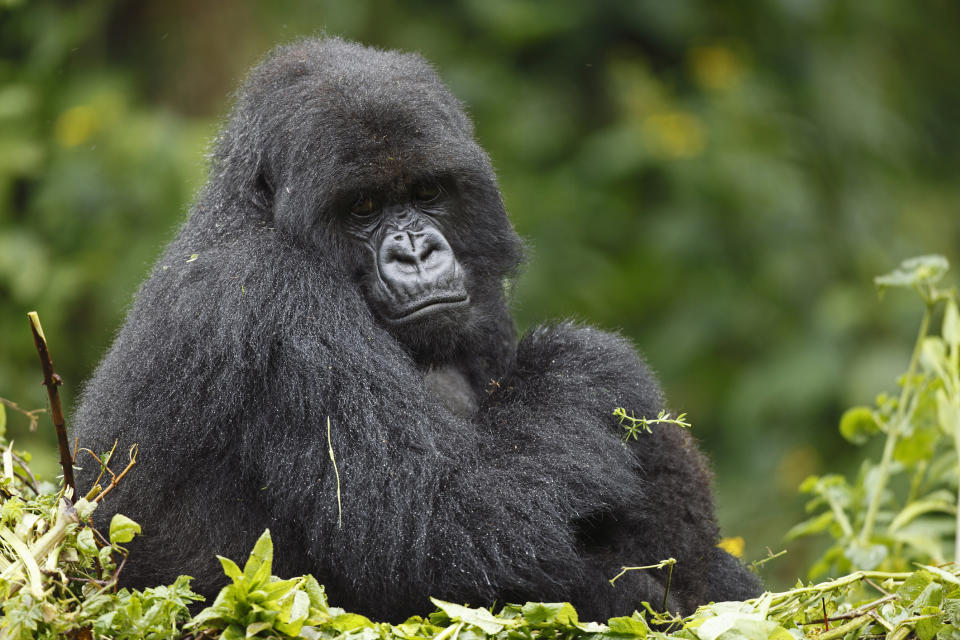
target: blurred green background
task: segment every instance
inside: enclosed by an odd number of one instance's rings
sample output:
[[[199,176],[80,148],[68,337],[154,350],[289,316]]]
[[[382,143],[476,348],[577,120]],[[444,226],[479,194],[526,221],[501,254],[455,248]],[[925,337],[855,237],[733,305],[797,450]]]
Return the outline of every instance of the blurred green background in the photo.
[[[204,179],[205,151],[244,72],[275,44],[322,31],[384,47],[418,50],[434,62],[476,121],[478,136],[494,161],[513,222],[534,248],[533,258],[516,288],[515,310],[521,326],[566,315],[627,333],[659,373],[673,407],[687,412],[716,469],[721,518],[726,534],[744,536],[748,560],[784,548],[780,537],[803,513],[795,487],[808,473],[851,468],[860,456],[835,433],[841,409],[892,387],[908,356],[920,310],[910,296],[894,294],[879,302],[870,280],[913,254],[939,252],[956,263],[960,253],[960,4],[950,0],[772,0],[695,2],[687,0],[535,0],[209,2],[202,0],[65,2],[0,0],[0,394],[30,408],[46,404],[24,313],[39,310],[64,385],[68,419],[73,398],[115,332],[139,282],[185,216],[192,195]],[[11,430],[18,446],[33,449],[39,470],[56,474],[51,428],[27,434],[26,421],[11,413]],[[790,543],[788,555],[764,569],[769,586],[784,586],[805,573],[810,543]]]

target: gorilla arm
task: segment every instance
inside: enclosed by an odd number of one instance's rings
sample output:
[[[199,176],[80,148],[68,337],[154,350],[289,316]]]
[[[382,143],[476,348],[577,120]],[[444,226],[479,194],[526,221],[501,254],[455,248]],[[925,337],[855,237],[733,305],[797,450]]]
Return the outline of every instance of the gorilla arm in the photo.
[[[752,596],[759,592],[759,582],[737,561],[715,547],[718,538],[707,462],[686,430],[671,424],[654,424],[652,433],[641,433],[637,440],[624,444],[624,432],[611,413],[619,406],[639,417],[655,417],[663,407],[663,398],[654,377],[627,339],[593,328],[566,323],[537,327],[520,341],[515,369],[503,379],[489,399],[490,429],[501,438],[515,440],[524,455],[547,460],[546,466],[577,469],[564,480],[570,485],[565,491],[576,491],[581,478],[616,473],[622,489],[612,510],[588,513],[577,523],[578,539],[585,553],[588,576],[575,599],[584,613],[597,620],[627,610],[641,599],[659,605],[664,598],[666,571],[635,571],[623,576],[611,590],[606,583],[625,564],[637,566],[650,565],[673,556],[678,561],[673,571],[668,607],[689,612],[705,600]],[[721,593],[710,586],[711,581],[725,585],[740,582],[738,593]],[[540,419],[536,428],[517,431],[517,426]]]

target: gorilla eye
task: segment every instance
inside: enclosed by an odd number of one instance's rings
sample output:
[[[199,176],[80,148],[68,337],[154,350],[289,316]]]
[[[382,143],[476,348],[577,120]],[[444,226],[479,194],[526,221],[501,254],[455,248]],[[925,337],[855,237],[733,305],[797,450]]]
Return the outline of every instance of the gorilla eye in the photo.
[[[377,211],[377,207],[375,201],[370,197],[362,194],[353,204],[350,211],[355,217],[366,218],[373,216]]]
[[[439,198],[442,192],[440,186],[434,183],[419,183],[414,188],[414,197],[421,202],[432,202]]]

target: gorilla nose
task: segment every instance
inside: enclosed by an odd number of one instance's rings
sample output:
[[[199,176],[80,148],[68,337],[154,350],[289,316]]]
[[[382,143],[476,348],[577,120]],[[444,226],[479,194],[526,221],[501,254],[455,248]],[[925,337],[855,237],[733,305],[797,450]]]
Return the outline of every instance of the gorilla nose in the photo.
[[[453,253],[445,238],[437,231],[429,229],[418,231],[396,231],[389,233],[382,243],[379,253],[381,273],[389,279],[398,278],[403,279],[410,276],[428,277],[432,273],[441,273],[452,267],[455,261]]]

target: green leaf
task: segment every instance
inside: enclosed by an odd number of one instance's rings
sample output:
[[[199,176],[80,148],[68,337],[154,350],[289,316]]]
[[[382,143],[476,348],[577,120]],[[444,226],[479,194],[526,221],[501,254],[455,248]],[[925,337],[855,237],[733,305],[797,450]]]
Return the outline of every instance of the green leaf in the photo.
[[[922,570],[918,570],[911,574],[900,586],[896,591],[897,596],[904,605],[908,605],[914,602],[921,593],[925,590],[927,586],[934,582],[934,576],[929,572]]]
[[[889,526],[889,531],[894,532],[905,526],[922,514],[933,512],[940,512],[952,514],[956,514],[956,508],[952,500],[952,496],[946,492],[936,492],[936,495],[932,495],[910,503],[896,516]]]
[[[948,436],[954,438],[960,434],[960,409],[951,400],[942,388],[936,390],[935,394],[937,406],[937,417],[939,425],[943,433]]]
[[[911,466],[921,462],[929,461],[935,454],[940,436],[937,426],[924,426],[915,429],[913,433],[897,442],[894,449],[894,459],[904,465]]]
[[[914,630],[919,640],[932,640],[945,625],[938,618],[940,611],[939,606],[925,606],[917,613],[922,616],[932,616],[918,621],[915,626]]]
[[[646,638],[649,628],[645,621],[636,617],[616,617],[609,619],[608,624],[611,632],[615,634],[633,636],[641,638]]]
[[[923,569],[932,573],[949,583],[960,586],[960,577],[937,567],[929,566],[923,566]]]
[[[7,419],[6,408],[4,404],[0,401],[0,438],[4,437],[6,433],[6,427]]]
[[[860,445],[864,444],[868,441],[869,437],[879,432],[880,428],[875,418],[872,410],[869,407],[859,406],[847,410],[841,418],[839,429],[842,436],[848,441],[854,444]]]
[[[217,557],[220,562],[224,572],[234,583],[240,583],[243,579],[243,574],[238,566],[233,561],[228,558],[218,555]]]
[[[552,624],[569,625],[574,625],[578,624],[578,619],[577,612],[571,604],[566,602],[558,603],[546,603],[528,602],[522,608],[522,613],[529,624],[534,625]]]
[[[951,347],[955,352],[960,346],[960,311],[958,311],[958,306],[955,299],[951,298],[947,303],[945,311],[942,329],[942,334],[943,338]]]
[[[76,545],[78,550],[86,555],[96,556],[98,552],[98,548],[96,544],[92,529],[85,527],[77,534]]]
[[[279,619],[274,625],[277,630],[290,636],[298,636],[304,624],[309,613],[310,598],[305,592],[297,590],[293,595],[293,597],[284,608]]]
[[[845,548],[844,554],[850,561],[856,569],[865,570],[872,570],[879,566],[886,558],[888,554],[888,549],[885,545],[879,544],[862,544],[858,541],[854,541]]]
[[[128,543],[137,535],[141,533],[141,528],[139,524],[127,517],[118,513],[112,517],[109,528],[109,537],[111,544],[115,545]]]
[[[940,280],[949,268],[949,264],[946,258],[940,255],[925,255],[904,260],[898,268],[887,274],[879,276],[874,279],[876,285],[881,288],[888,287],[911,287],[923,284],[933,284]]]
[[[269,529],[267,528],[257,541],[251,554],[244,567],[243,573],[244,577],[254,585],[268,580],[272,570],[273,548],[272,541]]]
[[[374,626],[373,622],[361,614],[345,613],[334,617],[331,623],[334,629],[343,633],[351,632],[358,629],[367,628]]]
[[[790,541],[798,537],[820,533],[826,530],[834,522],[834,515],[832,511],[826,511],[826,512],[795,525],[788,531],[784,537],[784,541]]]
[[[245,638],[251,638],[256,636],[260,632],[272,628],[273,625],[269,622],[260,621],[249,624],[246,628]]]
[[[945,379],[949,377],[947,370],[948,365],[946,345],[941,337],[929,336],[922,341],[920,362],[926,370],[935,374],[939,377]]]
[[[307,575],[303,588],[304,592],[307,593],[310,599],[310,607],[318,610],[323,613],[329,613],[329,608],[327,599],[325,594],[325,590],[312,575]]]
[[[454,622],[461,621],[476,626],[489,635],[498,633],[506,626],[501,622],[496,620],[491,612],[484,608],[473,609],[452,603],[447,602],[434,598],[430,598],[431,602],[445,613]]]

